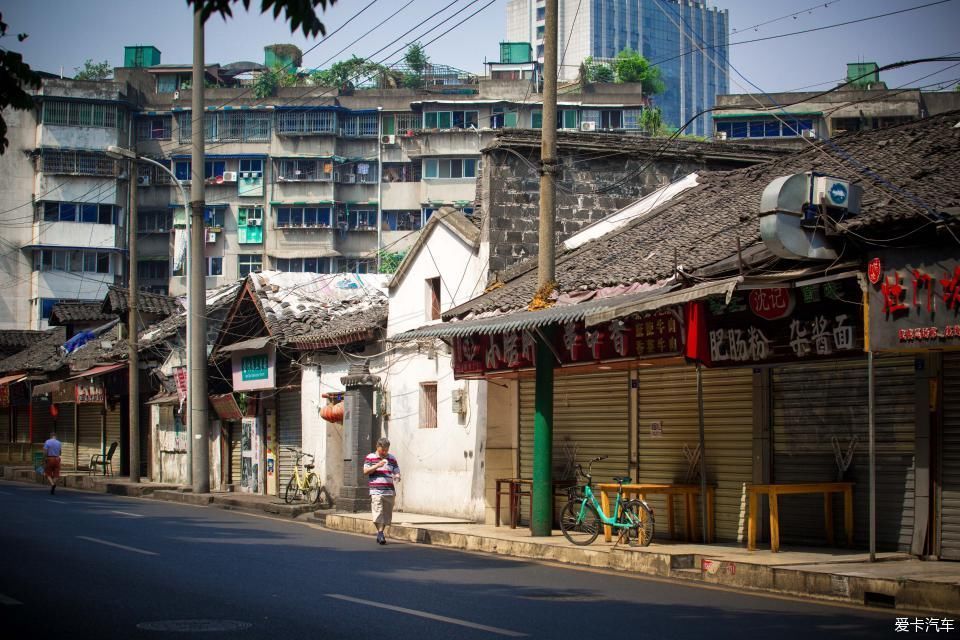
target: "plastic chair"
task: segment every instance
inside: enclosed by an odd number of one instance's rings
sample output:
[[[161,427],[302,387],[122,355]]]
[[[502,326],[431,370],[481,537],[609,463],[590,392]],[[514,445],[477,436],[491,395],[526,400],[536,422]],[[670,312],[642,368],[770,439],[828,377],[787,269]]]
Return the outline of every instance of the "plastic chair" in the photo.
[[[118,447],[118,442],[114,441],[110,446],[106,454],[95,454],[91,456],[89,468],[89,473],[92,475],[97,466],[103,468],[104,475],[107,475],[107,471],[109,468],[109,475],[113,476],[112,462],[112,458]]]

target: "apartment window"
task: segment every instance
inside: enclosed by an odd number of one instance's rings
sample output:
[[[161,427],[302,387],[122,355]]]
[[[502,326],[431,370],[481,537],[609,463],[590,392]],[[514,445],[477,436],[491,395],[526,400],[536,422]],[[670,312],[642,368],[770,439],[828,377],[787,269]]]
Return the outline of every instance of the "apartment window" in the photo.
[[[136,128],[137,140],[141,141],[152,140],[170,140],[172,136],[172,118],[169,116],[156,116],[154,117],[138,118],[136,121]]]
[[[274,258],[275,270],[283,272],[330,273],[330,258],[315,257],[313,258]]]
[[[424,382],[420,384],[420,417],[419,424],[420,428],[437,428],[437,382]]]
[[[258,272],[262,270],[262,258],[260,254],[240,254],[238,257],[238,274],[240,278],[245,278],[250,272]]]
[[[542,120],[543,118],[541,110],[533,110],[531,113],[531,128],[536,129],[542,129]]]
[[[640,122],[642,114],[642,109],[623,109],[623,129],[635,130],[640,128]]]
[[[422,212],[418,210],[396,210],[392,211],[383,211],[383,216],[384,228],[397,231],[404,231],[417,230],[421,228]]]
[[[238,242],[242,244],[257,244],[263,242],[263,207],[240,207],[238,210]]]
[[[102,224],[115,224],[118,208],[114,205],[90,203],[48,202],[41,203],[44,222],[82,222]]]
[[[424,160],[424,177],[430,179],[443,179],[476,178],[477,159],[473,158],[455,158],[453,159],[428,159]]]
[[[209,228],[222,229],[224,225],[225,209],[220,207],[215,208],[211,207],[206,207],[204,211],[204,226]]]
[[[267,112],[245,111],[224,111],[214,113],[208,112],[203,116],[204,123],[205,141],[210,142],[269,142],[271,129],[271,114]],[[176,114],[179,136],[179,143],[184,144],[190,143],[192,138],[192,112],[188,111]]]
[[[281,111],[276,115],[277,131],[278,135],[286,135],[333,134],[337,133],[337,114],[332,111],[310,110]]]
[[[377,221],[377,214],[376,210],[350,210],[347,215],[348,227],[351,229],[367,230],[376,229]]]
[[[438,277],[426,279],[426,320],[438,320],[441,316],[441,278]]]
[[[222,177],[226,169],[226,160],[206,160],[204,167],[205,179],[210,179]],[[192,179],[192,164],[190,160],[181,160],[174,163],[174,172],[177,179],[183,181]]]
[[[263,170],[263,159],[247,159],[239,159],[239,171],[241,174],[250,173],[257,173],[262,174]]]
[[[89,175],[111,177],[115,176],[115,163],[113,159],[99,152],[94,152],[52,149],[43,149],[41,153],[40,162],[41,171],[51,174],[80,175]]]
[[[112,128],[120,128],[123,124],[123,111],[118,105],[60,100],[45,100],[42,107],[41,120],[43,124],[66,126],[82,126]]]
[[[34,251],[34,271],[59,271],[75,273],[90,273],[111,274],[111,257],[109,252],[104,252],[81,250],[40,249]]]
[[[726,133],[728,138],[763,138],[796,137],[802,135],[803,131],[813,129],[813,120],[809,119],[798,120],[792,119],[779,120],[775,119],[755,119],[742,121],[736,120],[717,121],[715,126],[718,133]]]
[[[283,159],[276,163],[278,181],[329,181],[333,179],[334,164],[332,159]]]
[[[382,181],[386,183],[403,182],[420,182],[422,177],[421,168],[421,163],[416,163],[408,162],[406,163],[384,163],[382,174]]]
[[[223,276],[223,256],[217,256],[215,257],[206,257],[206,276]]]
[[[619,129],[623,128],[623,114],[622,110],[604,110],[600,112],[600,128],[605,129]]]
[[[363,274],[376,272],[376,260],[344,258],[339,258],[336,262],[337,272],[346,273],[354,273]]]
[[[514,107],[506,107],[501,106],[497,107],[493,107],[490,123],[491,128],[497,129],[502,128],[513,128],[517,127],[518,117],[518,110]]]
[[[41,320],[48,320],[52,312],[54,306],[60,303],[81,303],[86,302],[90,303],[101,302],[97,300],[71,299],[45,298],[40,298],[38,306]]]
[[[363,114],[348,116],[344,116],[340,118],[341,125],[341,135],[355,137],[377,137],[379,128],[379,121],[378,114],[374,113],[370,114]]]
[[[167,261],[153,260],[147,260],[143,261],[138,261],[137,268],[139,278],[145,280],[166,280],[169,276],[169,265]]]
[[[331,225],[331,209],[328,207],[279,207],[277,210],[277,228],[329,228]]]
[[[139,210],[137,216],[137,220],[138,232],[145,233],[165,233],[170,231],[172,227],[172,213],[167,210]]]

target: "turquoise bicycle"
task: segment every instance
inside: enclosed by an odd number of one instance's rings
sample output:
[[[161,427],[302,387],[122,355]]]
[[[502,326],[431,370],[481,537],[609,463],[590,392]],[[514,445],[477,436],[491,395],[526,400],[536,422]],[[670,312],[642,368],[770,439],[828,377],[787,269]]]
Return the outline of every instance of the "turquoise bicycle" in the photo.
[[[618,544],[625,539],[631,546],[647,546],[651,543],[654,532],[654,511],[642,500],[622,500],[622,484],[631,482],[629,477],[616,477],[612,479],[618,483],[618,489],[611,516],[607,517],[592,490],[592,463],[606,459],[607,455],[591,459],[585,474],[580,464],[575,465],[577,476],[586,478],[586,485],[571,487],[569,494],[569,500],[561,512],[560,525],[563,535],[572,543],[579,546],[585,546],[593,543],[604,525],[615,528],[618,533]]]

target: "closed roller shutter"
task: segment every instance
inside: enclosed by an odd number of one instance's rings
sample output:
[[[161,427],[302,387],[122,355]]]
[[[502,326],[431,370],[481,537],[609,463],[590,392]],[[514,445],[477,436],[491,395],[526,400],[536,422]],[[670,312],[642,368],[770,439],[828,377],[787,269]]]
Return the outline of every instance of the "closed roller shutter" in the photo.
[[[612,477],[629,475],[629,375],[626,371],[580,375],[556,376],[554,382],[553,466],[552,475],[554,480],[574,480],[573,463],[581,463],[586,471],[589,459],[600,456],[609,458],[594,465],[592,473],[595,482],[610,482]],[[533,469],[535,397],[535,380],[525,379],[520,381],[520,459],[519,472],[521,478],[532,479]],[[529,500],[521,500],[521,521],[529,523]],[[562,505],[563,499],[557,499],[557,508]]]
[[[68,469],[75,470],[77,465],[74,423],[74,418],[77,406],[73,403],[62,403],[57,405],[59,414],[56,420],[56,430],[58,437],[62,444],[61,464],[63,469]]]
[[[30,441],[30,416],[28,407],[24,406],[15,408],[15,441],[21,443],[25,443]]]
[[[78,436],[78,447],[79,463],[81,467],[88,468],[92,456],[102,452],[102,405],[96,404],[79,404],[77,408]]]
[[[12,434],[11,424],[12,416],[12,408],[0,408],[0,443],[7,443],[13,441]]]
[[[854,503],[855,543],[861,547],[867,544],[869,532],[868,387],[867,361],[854,360],[798,364],[774,368],[772,374],[773,450],[773,481],[782,483],[835,481],[839,480],[833,442],[836,437],[842,452],[846,452],[852,440],[856,438],[853,461],[843,480],[854,482]],[[915,402],[913,357],[879,357],[875,359],[875,409],[877,484],[877,540],[879,549],[910,551],[913,525]],[[819,494],[782,497],[780,507],[781,538],[784,543],[823,544],[823,499]],[[836,540],[842,540],[842,502],[837,495],[835,503]]]
[[[300,391],[285,391],[278,393],[276,402],[279,455],[279,488],[281,497],[292,474],[297,456],[286,447],[301,448],[302,438]]]
[[[120,467],[121,447],[120,449],[122,422],[122,415],[119,403],[112,410],[108,410],[106,416],[106,446],[108,450],[113,442],[118,442],[118,448],[114,455],[113,462],[116,472]]]
[[[943,356],[943,424],[940,451],[941,484],[939,513],[940,539],[940,556],[946,559],[960,560],[960,353],[948,353]]]
[[[242,434],[242,424],[234,422],[230,424],[230,482],[239,488],[242,480],[242,462],[241,458]]]
[[[719,541],[741,541],[744,535],[745,509],[744,484],[752,480],[753,385],[751,369],[702,369],[706,480],[715,487],[714,516],[715,537]],[[638,481],[644,483],[699,483],[699,472],[688,477],[690,466],[684,450],[693,456],[699,444],[699,416],[695,368],[691,366],[638,370],[638,450],[639,464]],[[651,494],[647,499],[658,515],[658,537],[666,537],[666,496]],[[675,530],[682,536],[686,519],[682,498],[674,497]],[[661,436],[652,435],[651,423],[660,422]]]

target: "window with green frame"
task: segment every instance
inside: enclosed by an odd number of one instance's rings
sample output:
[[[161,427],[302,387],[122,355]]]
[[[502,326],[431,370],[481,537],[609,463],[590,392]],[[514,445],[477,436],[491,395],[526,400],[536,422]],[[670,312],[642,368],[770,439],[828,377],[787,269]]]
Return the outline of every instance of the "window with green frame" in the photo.
[[[541,110],[535,110],[531,112],[531,128],[536,129],[542,129],[542,120],[543,118]]]
[[[263,242],[263,208],[258,206],[256,207],[240,207],[238,211],[238,242],[242,244],[257,244]]]

